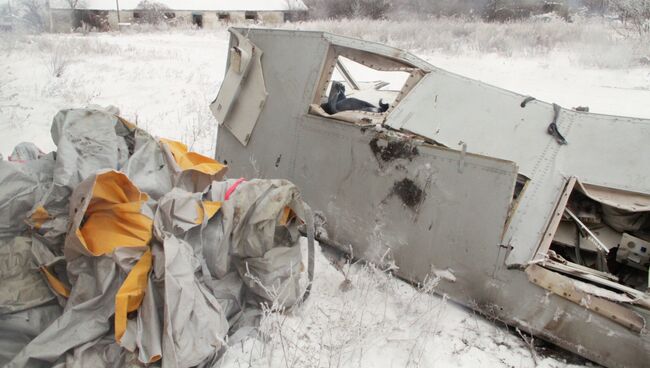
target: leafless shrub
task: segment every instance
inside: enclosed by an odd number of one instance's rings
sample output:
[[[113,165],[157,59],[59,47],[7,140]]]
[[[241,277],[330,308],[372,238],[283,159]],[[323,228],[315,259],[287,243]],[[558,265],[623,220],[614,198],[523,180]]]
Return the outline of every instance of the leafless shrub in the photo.
[[[156,25],[173,19],[172,14],[169,10],[169,8],[164,4],[153,1],[145,0],[139,3],[137,7],[137,11],[139,15],[138,22],[143,23],[154,24]]]
[[[64,42],[60,42],[53,48],[51,53],[47,61],[47,66],[49,71],[51,75],[57,78],[61,77],[67,69],[71,62],[71,49],[70,44]]]
[[[312,1],[305,1],[310,10],[312,16],[316,18],[338,19],[347,18],[360,18],[380,19],[385,17],[391,6],[390,0],[310,0]]]
[[[492,0],[439,0],[435,1],[425,0],[394,0],[393,5],[390,12],[391,18],[402,19],[415,18],[421,18],[433,16],[459,17],[470,18],[481,16],[488,3]]]
[[[588,12],[592,14],[596,14],[601,16],[605,15],[609,8],[609,4],[610,0],[583,0],[578,4],[581,6]]]
[[[216,130],[217,125],[209,109],[209,98],[204,95],[197,94],[195,98],[189,100],[186,111],[191,111],[192,113],[183,116],[179,114],[178,121],[183,123],[185,130],[182,140],[188,147],[191,151],[195,151],[210,156],[214,155],[214,149],[213,145],[216,144]]]

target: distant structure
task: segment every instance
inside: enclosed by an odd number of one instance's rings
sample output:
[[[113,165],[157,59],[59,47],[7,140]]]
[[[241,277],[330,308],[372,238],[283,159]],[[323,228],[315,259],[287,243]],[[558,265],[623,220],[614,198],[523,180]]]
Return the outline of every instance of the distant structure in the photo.
[[[306,14],[307,8],[302,0],[154,0],[50,0],[50,12],[51,32],[69,32],[85,25],[104,31],[117,30],[120,25],[126,25],[134,23],[151,23],[166,22],[170,24],[190,23],[202,28],[212,28],[225,23],[255,22],[276,23],[297,19]]]

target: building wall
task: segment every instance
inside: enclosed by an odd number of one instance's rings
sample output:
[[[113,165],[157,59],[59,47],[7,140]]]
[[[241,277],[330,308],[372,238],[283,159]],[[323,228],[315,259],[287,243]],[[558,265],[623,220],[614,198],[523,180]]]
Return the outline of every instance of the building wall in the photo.
[[[169,11],[175,14],[175,19],[169,23],[184,24],[193,24],[193,14],[198,14],[202,15],[203,28],[210,29],[222,27],[224,24],[233,23],[259,22],[266,23],[280,23],[284,22],[285,16],[283,11],[245,12],[227,12],[205,11],[201,12],[193,11]],[[75,16],[73,11],[64,9],[52,9],[52,31],[62,33],[73,31],[75,20]],[[120,23],[137,23],[138,19],[134,17],[134,11],[130,10],[120,10]],[[118,25],[117,12],[114,10],[109,10],[106,16],[108,22],[109,30],[118,30]],[[228,15],[228,19],[219,19],[219,13]],[[256,16],[256,19],[246,19],[247,14]],[[91,12],[91,10],[79,10],[76,12]]]
[[[61,33],[71,32],[73,25],[73,14],[71,10],[66,10],[52,9],[51,12],[51,28],[52,32]]]
[[[259,18],[261,22],[266,23],[283,23],[284,21],[284,12],[278,11],[276,12],[259,12]]]
[[[118,22],[117,11],[109,11],[107,17],[108,22],[110,30],[117,30],[119,29]],[[123,12],[120,12],[120,22],[124,22],[125,21],[121,19],[122,13]]]
[[[120,22],[123,23],[133,23],[134,21],[133,15],[133,11],[127,10],[129,11],[120,11]]]

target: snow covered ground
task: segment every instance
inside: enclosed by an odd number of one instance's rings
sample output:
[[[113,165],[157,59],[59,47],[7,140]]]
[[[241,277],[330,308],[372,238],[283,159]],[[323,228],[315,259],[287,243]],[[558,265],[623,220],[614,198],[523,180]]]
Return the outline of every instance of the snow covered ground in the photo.
[[[123,116],[154,134],[183,141],[192,149],[209,155],[216,141],[214,120],[207,105],[216,96],[225,68],[227,45],[227,32],[212,33],[187,30],[175,33],[111,34],[20,36],[0,34],[0,122],[4,135],[0,143],[0,153],[7,157],[15,144],[24,141],[33,141],[46,152],[55,148],[50,138],[49,129],[54,114],[61,109],[86,106],[90,104],[106,105],[110,104],[119,107]],[[64,64],[60,77],[56,76],[53,69]]]
[[[565,367],[588,364],[567,354],[558,354],[499,322],[489,321],[441,297],[432,294],[438,280],[433,279],[418,288],[407,284],[372,266],[329,261],[336,256],[319,254],[315,284],[310,298],[305,304],[286,313],[265,313],[259,336],[235,343],[224,356],[224,367],[477,367]],[[150,33],[28,36],[0,34],[0,153],[6,158],[20,141],[34,141],[44,152],[54,149],[49,133],[52,116],[60,109],[97,104],[119,106],[123,116],[155,134],[185,142],[193,149],[208,155],[214,151],[216,128],[207,104],[215,97],[224,74],[228,36],[225,29],[216,31],[182,30]],[[542,56],[526,57],[474,52],[448,54],[421,49],[418,54],[439,67],[567,107],[589,106],[592,112],[626,115],[650,118],[650,66],[633,66],[622,69],[603,69],[585,66],[576,59],[583,56],[562,49]]]

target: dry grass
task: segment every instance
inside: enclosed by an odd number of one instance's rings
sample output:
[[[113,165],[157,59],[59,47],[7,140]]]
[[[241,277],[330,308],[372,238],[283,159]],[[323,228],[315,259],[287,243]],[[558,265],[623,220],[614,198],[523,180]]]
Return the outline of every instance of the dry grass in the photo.
[[[576,19],[572,24],[556,18],[541,18],[505,23],[490,23],[474,19],[444,18],[404,21],[357,19],[331,20],[284,24],[284,28],[307,30],[320,30],[376,42],[384,43],[415,52],[436,52],[454,55],[472,53],[494,53],[504,56],[545,56],[557,51],[568,51],[578,55],[577,60],[586,66],[594,66],[608,68],[622,68],[636,65],[641,57],[650,55],[650,45],[632,37],[624,37],[609,20],[599,19]]]

